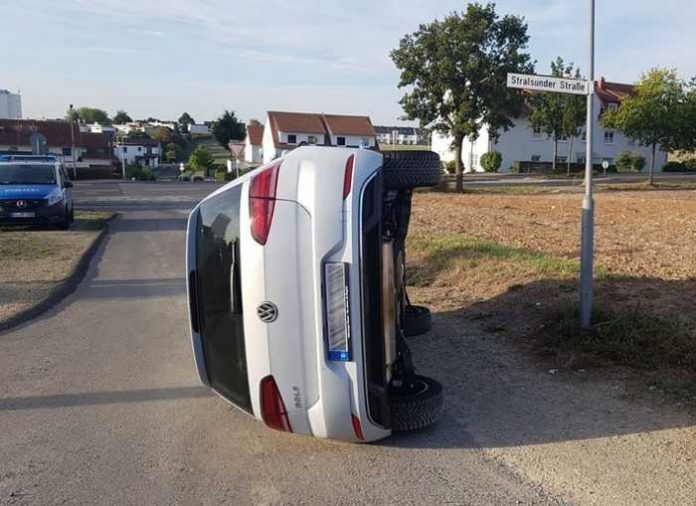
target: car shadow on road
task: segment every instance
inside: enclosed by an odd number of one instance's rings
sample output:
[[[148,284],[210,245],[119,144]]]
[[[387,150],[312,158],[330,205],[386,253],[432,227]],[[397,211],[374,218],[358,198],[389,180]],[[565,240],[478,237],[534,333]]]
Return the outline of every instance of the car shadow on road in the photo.
[[[197,387],[176,387],[120,391],[91,392],[34,396],[0,398],[0,411],[12,411],[32,409],[45,409],[84,406],[95,406],[99,405],[150,402],[167,401],[202,398],[212,396],[207,388]]]
[[[529,343],[522,342],[522,335],[530,335],[530,327],[522,327],[539,322],[529,315],[550,301],[549,294],[561,298],[563,289],[558,280],[542,280],[511,291],[477,305],[433,314],[433,329],[426,334],[409,339],[418,372],[438,379],[443,385],[445,395],[444,414],[437,424],[423,431],[397,434],[382,443],[388,446],[415,448],[489,448],[523,446],[641,434],[672,429],[686,429],[693,436],[696,425],[696,413],[685,407],[679,408],[673,399],[640,381],[651,372],[604,364],[565,367],[557,365],[558,356],[545,356],[532,351]],[[684,316],[679,309],[692,300],[684,295],[694,292],[694,280],[671,281],[644,279],[621,279],[597,283],[598,301],[612,307],[624,300],[645,309],[647,296],[651,296],[656,304],[668,305],[669,314]],[[507,333],[500,333],[500,323],[489,315],[502,308],[517,312],[517,318],[509,318],[504,323],[509,326]],[[476,313],[485,314],[485,321],[480,321]],[[574,301],[576,293],[564,294]]]

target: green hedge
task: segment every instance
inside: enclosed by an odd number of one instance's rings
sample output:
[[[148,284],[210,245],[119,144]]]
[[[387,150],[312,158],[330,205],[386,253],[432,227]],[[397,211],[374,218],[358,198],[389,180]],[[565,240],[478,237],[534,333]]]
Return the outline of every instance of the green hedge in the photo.
[[[696,159],[690,159],[682,162],[672,161],[667,162],[662,168],[662,172],[696,172]]]
[[[111,167],[100,167],[78,168],[76,177],[74,176],[72,168],[69,165],[65,167],[69,176],[74,180],[108,179],[114,179],[114,169]]]

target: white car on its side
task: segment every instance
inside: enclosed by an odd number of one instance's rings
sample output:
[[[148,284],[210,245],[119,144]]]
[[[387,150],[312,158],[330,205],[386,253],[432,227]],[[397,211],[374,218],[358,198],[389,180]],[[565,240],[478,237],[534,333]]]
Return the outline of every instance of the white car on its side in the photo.
[[[199,204],[190,214],[187,235],[187,276],[192,339],[196,366],[202,382],[239,408],[277,430],[350,441],[373,441],[389,436],[393,430],[414,430],[434,423],[442,410],[442,387],[437,381],[416,374],[405,337],[428,331],[431,317],[427,309],[409,304],[404,284],[404,242],[407,233],[413,187],[437,185],[441,171],[438,155],[428,151],[385,153],[362,149],[304,146],[222,187]]]

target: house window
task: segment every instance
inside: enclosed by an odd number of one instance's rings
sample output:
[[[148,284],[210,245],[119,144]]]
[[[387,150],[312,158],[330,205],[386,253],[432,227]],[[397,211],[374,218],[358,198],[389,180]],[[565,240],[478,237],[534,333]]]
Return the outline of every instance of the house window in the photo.
[[[614,103],[609,103],[608,106],[608,110],[614,112],[618,110],[618,104]]]
[[[137,150],[139,151],[137,152],[142,152],[142,147],[140,146],[138,146]]]
[[[582,141],[586,141],[587,136],[586,135],[586,131],[583,130],[581,135],[581,139]]]
[[[370,140],[369,138],[365,137],[363,137],[362,140],[362,144],[369,147],[371,145]]]
[[[541,155],[532,155],[531,157],[531,161],[534,162],[540,162],[541,160]]]
[[[311,144],[317,144],[317,137],[313,135],[309,135],[308,138],[308,143]]]
[[[608,130],[604,132],[604,144],[614,144],[614,131],[613,131]]]
[[[346,144],[346,138],[341,136],[337,137],[337,145],[340,146],[345,146]]]
[[[542,133],[541,128],[537,127],[534,127],[533,130],[533,138],[536,139],[541,139],[542,137]]]
[[[559,134],[557,138],[559,140],[557,141],[563,142],[567,141],[567,136],[565,135]]]
[[[122,147],[123,153],[127,153],[128,152],[128,148],[125,146]]]
[[[288,134],[287,139],[288,144],[296,144],[297,142],[297,136],[294,134]]]
[[[72,150],[72,148],[68,147],[64,147],[63,146],[62,151],[63,156],[71,156]]]

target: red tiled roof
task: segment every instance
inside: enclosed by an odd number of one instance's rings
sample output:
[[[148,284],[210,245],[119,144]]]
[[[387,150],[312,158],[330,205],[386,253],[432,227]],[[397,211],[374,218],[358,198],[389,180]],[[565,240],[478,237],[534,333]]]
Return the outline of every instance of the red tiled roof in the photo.
[[[626,96],[634,96],[638,93],[634,85],[606,81],[603,77],[595,83],[595,92],[600,99],[604,102],[620,103]]]
[[[250,144],[256,146],[262,144],[262,140],[264,131],[264,126],[259,124],[248,124],[247,127],[247,132]]]
[[[375,130],[368,116],[328,115],[322,115],[331,134],[336,135],[374,136],[376,136]]]
[[[272,136],[276,149],[295,149],[297,145],[280,142],[279,132],[321,135],[326,137],[332,134],[336,135],[377,136],[368,116],[329,115],[314,113],[303,113],[268,111],[268,125],[271,129]],[[328,139],[325,144],[329,144]]]
[[[2,119],[0,123],[0,144],[14,146],[29,146],[31,142],[31,136],[35,133],[40,133],[44,135],[50,147],[70,147],[72,143],[70,123],[59,120],[12,120]],[[84,148],[88,153],[92,153],[108,151],[111,144],[109,134],[81,132],[78,125],[74,125],[73,130],[76,147]]]

